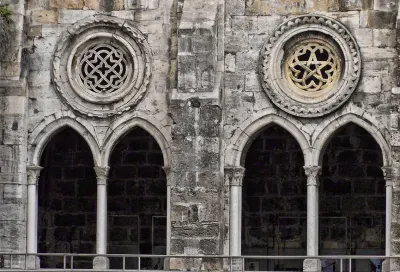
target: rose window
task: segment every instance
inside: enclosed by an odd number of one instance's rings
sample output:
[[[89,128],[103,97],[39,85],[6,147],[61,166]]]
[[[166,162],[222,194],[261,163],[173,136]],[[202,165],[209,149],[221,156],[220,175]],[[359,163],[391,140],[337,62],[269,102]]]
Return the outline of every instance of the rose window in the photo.
[[[298,88],[307,92],[317,92],[331,87],[339,78],[341,68],[340,59],[335,49],[328,44],[318,41],[308,41],[298,45],[291,53],[291,55],[286,61],[286,65],[285,70],[287,79],[294,84]]]
[[[55,48],[52,65],[52,76],[56,91],[64,103],[79,113],[91,118],[108,118],[133,110],[145,95],[149,87],[151,76],[151,50],[144,35],[129,22],[119,18],[102,15],[96,15],[77,22],[61,33],[59,40]]]
[[[275,106],[288,113],[301,117],[319,117],[332,112],[342,106],[356,89],[360,78],[361,70],[361,58],[360,51],[356,42],[350,31],[340,21],[321,15],[305,15],[295,17],[281,24],[276,29],[266,41],[260,53],[259,67],[262,87]]]
[[[113,93],[122,87],[128,78],[128,66],[128,62],[124,52],[114,46],[107,44],[101,44],[88,49],[83,55],[77,67],[79,71],[79,77],[83,87],[95,93],[105,94],[108,93]]]

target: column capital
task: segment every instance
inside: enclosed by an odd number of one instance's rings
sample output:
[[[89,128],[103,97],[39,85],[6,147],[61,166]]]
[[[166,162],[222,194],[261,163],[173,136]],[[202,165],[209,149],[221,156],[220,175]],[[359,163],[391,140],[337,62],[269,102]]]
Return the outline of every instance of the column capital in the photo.
[[[385,166],[381,168],[383,172],[383,175],[386,182],[386,186],[392,187],[393,185],[393,168],[390,166]]]
[[[170,167],[162,167],[162,168],[165,173],[167,181],[167,186],[170,186],[171,184],[170,180],[170,176],[171,172],[172,172]]]
[[[384,175],[385,180],[391,180],[393,177],[393,167],[389,166],[385,166],[381,168],[383,172],[383,177]]]
[[[241,167],[226,167],[224,168],[225,178],[225,183],[226,185],[235,186],[242,186],[242,183],[245,171],[245,168]]]
[[[39,176],[40,178],[40,173],[43,168],[43,167],[38,166],[34,165],[30,165],[26,167],[27,173],[27,181],[28,185],[36,185],[38,184]]]
[[[107,185],[107,181],[110,167],[106,166],[95,166],[94,168],[97,178],[97,184],[100,185]]]
[[[303,166],[305,173],[307,177],[307,186],[317,186],[318,184],[317,178],[321,173],[321,166]]]

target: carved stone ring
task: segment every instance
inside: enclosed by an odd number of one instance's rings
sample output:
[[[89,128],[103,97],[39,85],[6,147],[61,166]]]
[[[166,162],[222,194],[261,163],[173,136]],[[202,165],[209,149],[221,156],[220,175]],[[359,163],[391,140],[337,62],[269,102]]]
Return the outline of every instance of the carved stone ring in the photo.
[[[354,38],[346,27],[334,19],[319,15],[305,15],[290,20],[280,25],[265,43],[260,53],[259,68],[263,89],[275,105],[286,112],[299,117],[319,117],[334,111],[346,102],[357,86],[361,72],[361,60],[359,48]]]

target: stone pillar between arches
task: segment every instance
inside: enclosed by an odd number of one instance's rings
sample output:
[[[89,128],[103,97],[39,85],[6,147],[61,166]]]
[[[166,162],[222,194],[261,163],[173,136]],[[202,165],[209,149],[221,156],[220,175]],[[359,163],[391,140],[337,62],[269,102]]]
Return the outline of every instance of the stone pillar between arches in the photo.
[[[94,168],[97,178],[97,207],[96,230],[96,254],[107,254],[107,182],[109,170],[109,167],[102,167],[98,166]],[[109,269],[109,259],[104,256],[96,256],[93,261],[93,269]]]
[[[318,178],[321,172],[321,166],[304,166],[305,173],[307,177],[307,256],[318,256],[318,236],[319,230],[318,226],[319,212],[319,182]],[[312,272],[320,272],[322,268],[320,259],[309,258],[304,260],[303,265],[303,271]]]

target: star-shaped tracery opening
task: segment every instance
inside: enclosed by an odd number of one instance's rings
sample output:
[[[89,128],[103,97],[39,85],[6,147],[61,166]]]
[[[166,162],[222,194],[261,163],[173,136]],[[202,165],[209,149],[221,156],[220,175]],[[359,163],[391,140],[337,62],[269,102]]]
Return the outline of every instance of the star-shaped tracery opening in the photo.
[[[332,85],[338,77],[340,70],[339,58],[335,50],[329,47],[325,44],[321,42],[308,42],[306,43],[302,43],[294,50],[292,54],[287,60],[286,65],[288,66],[289,76],[290,79],[299,89],[310,92],[315,92],[320,91]]]

